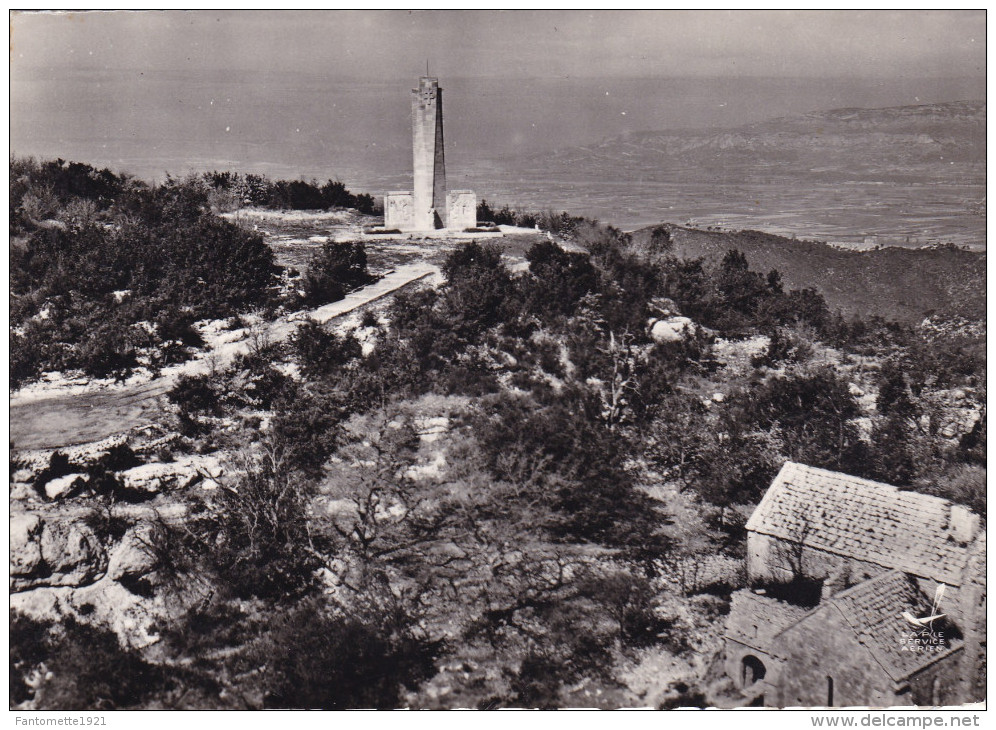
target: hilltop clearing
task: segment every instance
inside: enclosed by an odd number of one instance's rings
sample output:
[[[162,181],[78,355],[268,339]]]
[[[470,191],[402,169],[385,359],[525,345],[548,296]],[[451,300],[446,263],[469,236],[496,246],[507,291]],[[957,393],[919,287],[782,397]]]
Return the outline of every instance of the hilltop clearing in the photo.
[[[206,343],[190,360],[165,368],[154,375],[144,369],[119,384],[111,380],[66,379],[58,376],[29,386],[13,394],[10,401],[11,443],[20,449],[50,449],[96,441],[120,433],[125,433],[154,422],[159,410],[157,399],[169,391],[181,377],[204,375],[228,367],[236,357],[247,355],[262,343],[280,344],[295,331],[299,322],[309,320],[324,324],[337,320],[423,279],[438,276],[438,268],[429,264],[410,264],[388,273],[375,283],[356,291],[339,301],[310,310],[300,311],[276,320],[245,327],[227,328],[225,320],[194,323]]]

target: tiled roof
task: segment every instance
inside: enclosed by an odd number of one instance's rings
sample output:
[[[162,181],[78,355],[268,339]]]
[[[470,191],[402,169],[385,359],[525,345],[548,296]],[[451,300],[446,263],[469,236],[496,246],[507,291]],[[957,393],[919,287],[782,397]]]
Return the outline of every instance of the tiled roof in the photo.
[[[732,593],[730,611],[726,624],[725,636],[768,653],[773,638],[784,629],[806,615],[810,609],[797,606],[765,596],[759,595],[749,590],[740,590]]]
[[[961,640],[951,640],[937,651],[909,651],[908,636],[917,629],[901,616],[904,611],[915,617],[931,616],[932,600],[923,594],[912,577],[898,571],[890,571],[861,583],[831,598],[813,613],[818,613],[836,607],[853,630],[859,642],[866,646],[894,681],[901,681],[933,662],[942,659],[962,645]],[[942,602],[938,611],[943,614],[946,606]],[[939,623],[938,630],[944,631]]]
[[[805,544],[810,547],[959,586],[969,547],[957,539],[950,529],[951,503],[944,499],[902,490],[889,485],[787,461],[747,523],[747,530]]]

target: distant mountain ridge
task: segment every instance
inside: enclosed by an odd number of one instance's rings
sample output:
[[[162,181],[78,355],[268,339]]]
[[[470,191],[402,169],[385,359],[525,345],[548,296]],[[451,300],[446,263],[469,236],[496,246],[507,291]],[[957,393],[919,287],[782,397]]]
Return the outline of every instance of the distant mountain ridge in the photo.
[[[562,149],[534,160],[534,164],[597,167],[602,174],[627,175],[672,171],[676,167],[697,167],[712,171],[733,170],[763,174],[774,164],[789,164],[815,173],[839,170],[851,173],[875,171],[894,174],[923,173],[922,168],[949,164],[985,164],[986,140],[986,101],[960,101],[947,103],[872,109],[840,109],[778,118],[731,129],[682,130],[637,132],[610,138],[596,144]],[[754,170],[741,170],[745,164],[753,166]]]
[[[479,188],[504,186],[514,207],[540,206],[577,211],[631,230],[660,221],[727,230],[750,229],[860,248],[953,244],[979,250],[986,248],[986,101],[980,100],[879,108],[845,108],[780,117],[733,128],[681,129],[627,133],[582,146],[568,146],[542,154],[500,159]]]

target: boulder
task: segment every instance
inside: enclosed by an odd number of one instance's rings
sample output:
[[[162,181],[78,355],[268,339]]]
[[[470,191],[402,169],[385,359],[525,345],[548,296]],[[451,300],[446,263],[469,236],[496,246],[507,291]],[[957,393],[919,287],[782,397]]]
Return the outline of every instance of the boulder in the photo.
[[[62,449],[68,458],[70,463],[78,468],[86,468],[95,464],[113,448],[128,444],[128,434],[118,434],[98,441]]]
[[[660,343],[667,342],[678,342],[684,340],[694,331],[695,323],[690,318],[682,316],[673,316],[665,319],[661,319],[656,321],[651,328],[650,333],[651,338],[656,342]]]
[[[11,476],[10,481],[14,483],[29,483],[33,481],[35,474],[31,469],[23,468],[15,471]]]
[[[198,473],[188,465],[175,463],[148,463],[123,471],[119,475],[124,486],[128,489],[152,493],[168,490],[192,483]]]
[[[74,473],[50,480],[45,485],[45,492],[47,497],[52,500],[70,496],[81,487],[89,480],[89,475],[81,473]]]
[[[220,462],[216,459],[205,459],[204,462],[203,469],[210,478],[216,480],[224,475],[224,468]]]
[[[37,572],[42,565],[42,557],[40,540],[43,524],[38,515],[32,514],[17,514],[10,517],[10,549],[9,562],[11,578],[11,589],[16,581],[20,581],[20,577],[30,576]]]
[[[22,482],[12,482],[10,485],[9,498],[11,502],[16,502],[37,501],[38,496],[31,484]]]
[[[40,579],[37,585],[66,586],[78,586],[93,583],[105,573],[107,566],[107,555],[94,531],[88,526],[80,522],[49,522],[44,525],[40,542],[42,559],[50,572],[47,577]]]
[[[129,529],[111,553],[107,564],[107,575],[110,579],[118,581],[124,578],[143,576],[153,571],[155,567],[155,560],[148,550],[150,534],[150,527],[146,523]]]

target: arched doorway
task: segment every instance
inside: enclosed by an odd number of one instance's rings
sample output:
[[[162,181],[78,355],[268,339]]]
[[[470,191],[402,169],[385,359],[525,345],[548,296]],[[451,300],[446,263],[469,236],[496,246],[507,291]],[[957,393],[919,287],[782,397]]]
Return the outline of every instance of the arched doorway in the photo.
[[[764,678],[766,673],[766,669],[763,663],[756,657],[752,655],[745,655],[742,660],[742,687],[749,687],[753,685]]]

